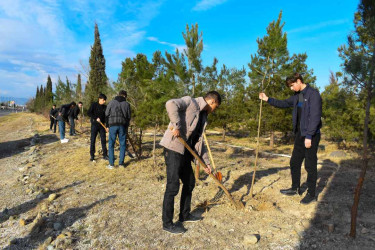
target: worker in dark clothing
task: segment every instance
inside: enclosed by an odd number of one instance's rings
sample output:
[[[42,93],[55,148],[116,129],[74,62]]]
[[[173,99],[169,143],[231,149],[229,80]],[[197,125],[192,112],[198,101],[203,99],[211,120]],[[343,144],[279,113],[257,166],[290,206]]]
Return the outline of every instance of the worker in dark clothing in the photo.
[[[54,103],[50,111],[50,129],[52,132],[52,126],[53,128],[53,132],[56,133],[56,128],[57,122],[56,118],[58,114],[58,109],[57,109],[55,104]]]
[[[105,123],[105,117],[106,105],[105,105],[107,97],[103,94],[101,93],[98,98],[98,102],[96,102],[92,103],[88,111],[88,115],[91,119],[91,130],[90,153],[90,161],[94,161],[95,149],[95,145],[96,139],[98,132],[100,135],[103,154],[103,158],[104,160],[108,160],[108,153],[106,145],[106,134],[109,130],[108,128],[104,128],[100,123]]]
[[[69,122],[68,121],[69,112],[76,106],[76,103],[74,102],[69,103],[71,104],[66,104],[61,106],[59,110],[58,115],[56,118],[59,124],[59,128],[61,143],[66,143],[70,140],[66,138],[65,137],[65,122]]]
[[[286,108],[293,107],[292,119],[295,136],[294,148],[290,162],[292,184],[291,188],[279,190],[283,195],[294,196],[292,195],[303,194],[300,186],[301,172],[301,166],[303,161],[305,161],[305,168],[307,172],[307,184],[308,188],[306,196],[299,202],[302,204],[309,204],[312,202],[317,200],[316,195],[317,169],[317,153],[321,135],[320,134],[320,130],[322,126],[321,115],[322,117],[322,100],[319,92],[308,84],[304,82],[302,77],[299,73],[295,73],[294,75],[287,78],[286,81],[286,86],[296,93],[294,95],[285,100],[279,100],[269,97],[264,93],[259,93],[259,98],[267,102],[271,105],[280,108]]]
[[[83,102],[79,102],[77,106],[76,106],[69,112],[69,116],[70,132],[70,136],[74,136],[76,135],[75,128],[75,120],[78,120],[78,116],[80,112],[80,110],[83,104],[81,103]]]

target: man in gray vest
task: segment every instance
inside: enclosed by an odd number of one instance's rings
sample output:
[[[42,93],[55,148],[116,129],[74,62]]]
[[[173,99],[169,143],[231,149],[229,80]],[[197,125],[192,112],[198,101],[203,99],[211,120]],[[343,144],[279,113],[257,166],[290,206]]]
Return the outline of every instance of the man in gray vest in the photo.
[[[207,151],[204,146],[202,136],[207,124],[207,115],[213,112],[221,103],[221,98],[219,93],[215,91],[210,91],[203,97],[194,98],[187,96],[177,99],[170,100],[166,103],[166,107],[170,122],[168,127],[160,143],[164,148],[164,156],[166,164],[167,180],[166,190],[164,195],[162,219],[163,223],[163,230],[173,234],[183,234],[186,230],[181,223],[199,221],[201,218],[196,217],[191,214],[191,202],[192,192],[195,186],[195,179],[191,164],[193,156],[176,137],[182,137],[203,159],[209,170],[205,172],[209,174],[211,170],[209,159],[207,155]],[[174,205],[174,197],[179,193],[180,179],[183,184],[180,205],[179,223],[173,223]]]

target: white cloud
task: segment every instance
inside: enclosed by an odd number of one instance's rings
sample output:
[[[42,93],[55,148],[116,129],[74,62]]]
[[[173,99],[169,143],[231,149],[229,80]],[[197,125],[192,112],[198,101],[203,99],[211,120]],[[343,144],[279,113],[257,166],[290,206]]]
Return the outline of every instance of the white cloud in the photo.
[[[202,0],[198,2],[197,3],[193,8],[194,11],[204,11],[212,8],[218,5],[220,5],[228,1],[226,0]]]
[[[159,43],[160,44],[166,45],[175,48],[173,49],[177,49],[181,52],[183,52],[184,49],[186,49],[186,45],[182,44],[176,44],[163,41],[160,41],[158,38],[154,37],[147,37],[147,40]]]
[[[101,36],[103,49],[107,64],[107,75],[111,78],[118,77],[116,70],[121,69],[121,61],[128,57],[136,56],[132,49],[145,39],[146,28],[155,17],[159,14],[159,10],[164,0],[154,0],[129,2],[125,3],[121,0],[92,1],[88,0],[31,0],[27,1],[17,0],[0,0],[0,7],[0,87],[12,96],[27,97],[33,96],[37,85],[45,84],[48,73],[55,84],[59,75],[63,80],[67,75],[74,83],[78,74],[82,69],[80,61],[88,65],[90,49],[94,39],[93,33],[94,23],[98,23]]]
[[[340,19],[342,20],[332,20],[311,25],[305,26],[298,28],[292,29],[286,32],[288,33],[288,34],[304,32],[308,32],[325,28],[326,27],[335,26],[343,24],[348,23],[348,20],[344,19]]]

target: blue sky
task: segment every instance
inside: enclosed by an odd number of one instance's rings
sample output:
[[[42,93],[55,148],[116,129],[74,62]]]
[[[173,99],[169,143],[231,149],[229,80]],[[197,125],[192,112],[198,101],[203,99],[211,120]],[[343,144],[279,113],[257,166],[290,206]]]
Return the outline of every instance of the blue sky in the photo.
[[[265,35],[268,24],[277,18],[281,9],[283,13],[284,29],[288,37],[288,47],[290,54],[306,52],[308,56],[307,65],[314,70],[318,85],[322,91],[327,83],[330,71],[339,71],[341,61],[336,50],[339,46],[346,43],[346,37],[353,29],[353,17],[359,1],[351,0],[311,1],[283,0],[264,1],[242,0],[149,0],[137,1],[115,0],[98,1],[80,0],[0,0],[0,96],[31,97],[35,94],[36,86],[46,83],[47,75],[51,75],[54,84],[59,76],[64,80],[66,75],[72,82],[76,82],[77,74],[82,73],[85,82],[85,72],[94,38],[94,22],[98,24],[107,65],[106,72],[111,81],[116,81],[121,68],[121,62],[127,57],[132,57],[139,53],[145,54],[150,58],[155,50],[174,52],[176,48],[183,49],[185,44],[181,33],[185,31],[185,26],[197,23],[203,33],[204,49],[202,56],[204,65],[210,65],[214,57],[218,58],[220,64],[225,64],[230,67],[248,67],[250,55],[256,53],[257,47],[256,39]]]

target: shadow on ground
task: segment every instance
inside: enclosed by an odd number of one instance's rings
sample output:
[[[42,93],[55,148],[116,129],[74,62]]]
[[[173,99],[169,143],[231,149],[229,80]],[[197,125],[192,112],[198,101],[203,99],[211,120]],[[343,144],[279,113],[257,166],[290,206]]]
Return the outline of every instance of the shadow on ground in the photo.
[[[27,149],[24,148],[31,145],[40,144],[49,144],[60,140],[59,139],[55,134],[48,134],[50,135],[35,136],[28,138],[13,141],[1,142],[0,145],[0,159],[12,156],[23,152]]]
[[[83,183],[83,181],[78,181],[80,182],[73,182],[73,183],[60,188],[54,190],[50,190],[50,191],[44,194],[43,194],[39,197],[21,204],[17,206],[10,209],[5,210],[0,213],[0,223],[2,223],[9,219],[10,216],[18,216],[21,214],[25,213],[34,208],[42,201],[47,198],[50,194],[54,193],[58,194],[61,191],[65,189],[73,187],[79,185]]]
[[[360,169],[361,159],[352,159],[348,160],[342,160],[339,165],[329,160],[325,160],[321,169],[318,174],[317,193],[321,195],[314,218],[310,222],[310,226],[303,232],[300,243],[299,249],[308,249],[315,248],[320,249],[325,248],[330,249],[334,248],[339,249],[374,249],[375,241],[375,182],[373,181],[375,177],[374,167],[369,166],[365,179],[359,203],[357,222],[357,239],[351,239],[348,235],[350,231],[351,209],[353,203],[354,191],[359,177]]]
[[[80,207],[67,209],[64,213],[55,215],[51,214],[47,217],[47,216],[41,218],[42,223],[34,226],[29,234],[23,238],[18,238],[12,241],[12,244],[3,249],[25,249],[36,248],[41,244],[49,237],[53,235],[53,232],[47,234],[46,232],[49,228],[54,227],[54,223],[60,223],[62,227],[58,230],[61,231],[71,226],[78,220],[86,217],[90,209],[99,204],[114,198],[117,196],[113,195],[106,198],[98,200],[88,205]]]

